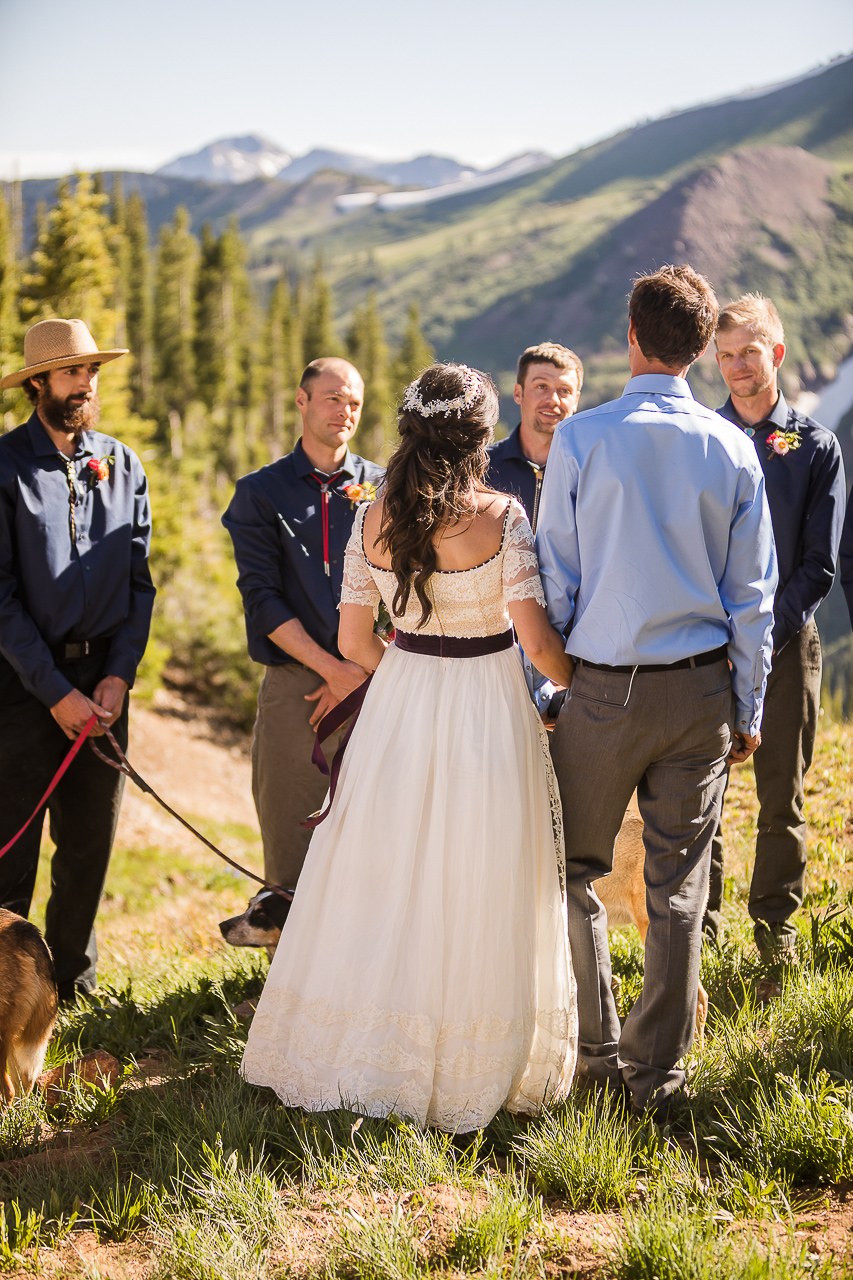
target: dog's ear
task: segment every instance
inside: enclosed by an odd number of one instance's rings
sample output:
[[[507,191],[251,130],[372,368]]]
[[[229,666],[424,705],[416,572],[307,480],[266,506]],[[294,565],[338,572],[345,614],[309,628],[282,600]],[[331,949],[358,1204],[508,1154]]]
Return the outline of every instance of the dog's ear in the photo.
[[[262,905],[263,912],[279,929],[283,928],[292,903],[279,894],[271,892]]]

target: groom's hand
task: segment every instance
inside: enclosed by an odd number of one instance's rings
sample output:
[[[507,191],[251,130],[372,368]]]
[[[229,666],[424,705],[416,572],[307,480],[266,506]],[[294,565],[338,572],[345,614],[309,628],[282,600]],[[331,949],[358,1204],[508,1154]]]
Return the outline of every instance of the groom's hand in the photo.
[[[317,702],[309,721],[312,727],[316,728],[322,718],[364,681],[367,674],[360,665],[347,661],[333,659],[334,665],[327,669],[325,682],[314,692],[305,696],[305,700]]]
[[[742,763],[747,760],[761,743],[761,737],[760,730],[754,737],[734,730],[732,745],[728,759],[731,764]]]

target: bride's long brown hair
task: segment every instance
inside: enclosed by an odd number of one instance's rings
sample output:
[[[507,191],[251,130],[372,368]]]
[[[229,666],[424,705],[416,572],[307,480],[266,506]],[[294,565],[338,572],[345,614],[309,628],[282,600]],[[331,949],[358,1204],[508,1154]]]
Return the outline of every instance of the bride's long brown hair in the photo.
[[[398,585],[393,602],[394,614],[403,615],[413,588],[422,609],[419,626],[425,626],[434,609],[425,589],[436,568],[434,537],[441,527],[477,513],[475,493],[492,491],[482,482],[488,463],[487,451],[499,413],[498,392],[489,376],[456,364],[433,364],[416,381],[417,394],[424,409],[436,401],[452,401],[464,395],[472,373],[478,378],[473,402],[460,410],[443,411],[427,416],[404,404],[398,411],[400,442],[389,462],[383,486],[384,508],[378,544],[389,554]]]

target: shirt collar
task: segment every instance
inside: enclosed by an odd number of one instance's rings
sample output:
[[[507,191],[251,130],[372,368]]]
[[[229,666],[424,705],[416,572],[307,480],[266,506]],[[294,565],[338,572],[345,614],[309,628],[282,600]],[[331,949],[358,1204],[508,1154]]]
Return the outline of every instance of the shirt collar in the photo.
[[[509,434],[503,442],[503,453],[505,458],[515,458],[527,462],[529,461],[526,457],[521,446],[520,431],[520,422],[515,429]]]
[[[295,444],[292,455],[295,473],[298,478],[304,478],[315,473],[317,469],[308,457],[304,449],[301,438]],[[345,456],[337,470],[338,474],[343,473],[354,479],[356,473],[353,454],[347,449]]]
[[[786,400],[780,390],[776,403],[771,412],[764,421],[751,425],[750,430],[754,432],[771,426],[777,430],[786,430],[789,412]],[[747,426],[739,417],[733,405],[731,395],[717,412],[742,430],[746,430]]]
[[[60,451],[48,433],[35,409],[26,425],[28,430],[30,442],[36,457],[56,456]],[[93,455],[93,432],[84,432],[76,446],[71,458],[78,458]]]
[[[663,395],[693,399],[693,394],[686,379],[664,374],[647,374],[632,377],[628,382],[622,395],[641,394],[650,394]]]

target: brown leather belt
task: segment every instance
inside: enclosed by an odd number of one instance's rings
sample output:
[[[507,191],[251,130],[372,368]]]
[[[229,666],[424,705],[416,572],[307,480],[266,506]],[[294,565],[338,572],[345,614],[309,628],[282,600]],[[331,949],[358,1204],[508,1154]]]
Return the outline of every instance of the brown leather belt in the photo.
[[[705,652],[693,657],[683,659],[670,664],[609,666],[592,662],[583,658],[576,658],[577,663],[591,670],[617,674],[632,674],[635,670],[638,675],[650,673],[661,673],[707,666],[726,659],[728,655],[728,646],[724,645],[714,650]]]
[[[51,655],[56,663],[76,661],[86,657],[106,654],[110,649],[112,642],[112,637],[100,637],[95,639],[61,643],[50,648]]]

